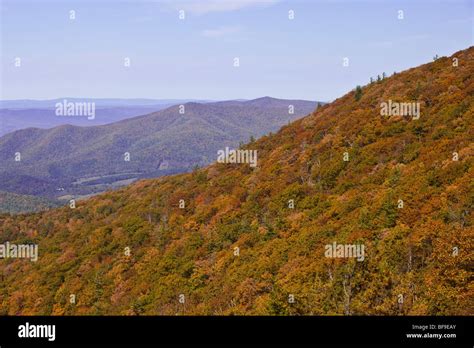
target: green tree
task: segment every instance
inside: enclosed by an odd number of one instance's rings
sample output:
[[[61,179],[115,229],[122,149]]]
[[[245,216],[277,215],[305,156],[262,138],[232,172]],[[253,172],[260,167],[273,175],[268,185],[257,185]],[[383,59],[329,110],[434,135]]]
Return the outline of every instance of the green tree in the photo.
[[[362,90],[361,86],[358,85],[356,88],[355,93],[355,100],[358,101],[361,99],[362,95]]]

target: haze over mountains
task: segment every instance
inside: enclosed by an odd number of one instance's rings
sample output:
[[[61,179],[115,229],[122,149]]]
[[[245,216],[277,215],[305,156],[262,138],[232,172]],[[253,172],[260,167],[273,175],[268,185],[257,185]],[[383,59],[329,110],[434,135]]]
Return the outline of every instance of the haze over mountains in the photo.
[[[65,97],[61,98],[42,100],[22,99],[14,100],[0,100],[0,109],[54,109],[56,104],[66,99],[73,102],[82,102],[86,101],[90,102],[94,102],[97,108],[118,107],[134,107],[149,106],[154,107],[160,105],[174,105],[189,102],[212,102],[209,100],[187,99],[157,99],[135,98],[124,99],[114,98],[82,98]]]
[[[79,203],[75,209],[64,207],[36,214],[0,217],[0,242],[32,243],[39,246],[38,262],[12,258],[0,263],[0,312],[4,315],[472,315],[473,294],[472,271],[473,229],[472,222],[474,162],[474,47],[403,72],[353,91],[273,134],[241,147],[258,153],[258,165],[217,163],[190,173],[140,181],[122,189],[105,193]],[[213,137],[223,134],[219,141],[227,141],[221,125],[229,123],[238,131],[238,123],[218,118],[219,105],[212,105],[213,116],[196,116],[203,105],[189,104],[187,118],[172,118],[174,108],[164,112],[165,127],[194,124],[205,125]],[[382,115],[381,104],[388,102],[420,103],[420,115]],[[343,245],[364,245],[365,253],[363,261],[344,255],[328,256],[325,249],[336,243]],[[20,143],[3,138],[3,146],[34,145],[47,146],[55,136],[48,133],[42,138],[29,129]],[[153,127],[157,120],[153,114],[138,118],[140,126]],[[76,137],[77,127],[62,127],[54,131]],[[99,128],[94,128],[97,141],[105,138]],[[66,144],[72,152],[79,140]],[[74,304],[68,301],[72,293],[77,300]],[[193,135],[192,128],[180,136]],[[135,125],[126,128],[133,134]],[[128,120],[112,126],[119,128]],[[454,58],[460,63],[453,67]]]
[[[115,122],[125,119],[158,111],[174,105],[193,101],[198,102],[208,102],[204,101],[185,99],[164,99],[160,100],[150,99],[108,99],[86,98],[72,98],[67,97],[58,99],[44,100],[6,100],[0,101],[0,136],[16,130],[32,127],[37,128],[50,128],[61,125],[66,124],[85,126],[101,125]],[[56,114],[56,104],[65,102],[64,101],[81,103],[86,102],[95,104],[95,116],[93,119],[85,117],[58,117]]]
[[[199,103],[193,102],[172,106],[156,112],[105,125],[86,127],[63,125],[49,129],[28,128],[7,134],[0,138],[0,190],[22,194],[69,198],[73,195],[87,195],[129,183],[138,178],[159,176],[172,173],[187,171],[197,165],[201,166],[206,165],[216,160],[217,151],[227,146],[235,147],[252,136],[257,137],[278,130],[281,126],[314,110],[318,102],[295,100],[283,100],[266,97],[248,101],[231,101]],[[21,161],[15,161],[15,153],[21,154]],[[127,153],[130,160],[126,160]]]

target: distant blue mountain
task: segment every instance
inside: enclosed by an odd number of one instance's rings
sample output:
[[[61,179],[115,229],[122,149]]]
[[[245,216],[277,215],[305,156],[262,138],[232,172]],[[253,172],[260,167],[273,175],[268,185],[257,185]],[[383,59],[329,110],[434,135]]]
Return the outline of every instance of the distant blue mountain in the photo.
[[[147,114],[161,110],[177,104],[183,104],[196,101],[191,99],[164,99],[160,100],[150,99],[108,99],[86,98],[64,98],[45,100],[6,100],[0,101],[0,136],[18,130],[30,127],[39,128],[50,128],[66,124],[80,126],[94,126],[107,124],[141,115]],[[70,102],[86,102],[95,103],[96,113],[94,119],[89,119],[85,117],[58,117],[55,112],[57,103],[63,103],[64,99]],[[199,101],[202,103],[208,102],[206,101]]]
[[[123,107],[124,106],[143,106],[172,105],[190,102],[208,102],[208,100],[186,99],[148,99],[140,98],[130,99],[108,98],[80,98],[65,97],[46,100],[33,100],[29,99],[11,100],[0,100],[0,109],[51,109],[55,108],[56,103],[61,102],[65,99],[74,102],[94,102],[97,108]]]
[[[183,108],[174,105],[158,111],[108,124],[83,127],[72,125],[63,125],[48,129],[28,128],[19,130],[0,137],[0,190],[21,194],[57,197],[79,196],[92,194],[123,185],[140,178],[153,177],[188,171],[197,165],[204,166],[216,160],[217,151],[226,147],[238,147],[239,143],[248,141],[251,136],[256,137],[276,131],[282,126],[313,111],[318,105],[316,101],[286,100],[265,97],[253,100],[243,101],[236,100],[210,103],[186,102]],[[25,119],[41,120],[50,118],[52,110],[37,109]],[[85,117],[55,117],[59,119],[80,120],[89,125],[98,119],[104,121],[106,117],[102,117],[99,110],[94,120],[89,120]],[[124,160],[124,153],[130,153],[131,161]],[[21,161],[15,161],[15,153],[21,153]],[[125,108],[139,108],[129,106],[117,108],[121,111]],[[27,116],[28,110],[14,110],[24,112]],[[3,111],[7,114],[13,110]]]

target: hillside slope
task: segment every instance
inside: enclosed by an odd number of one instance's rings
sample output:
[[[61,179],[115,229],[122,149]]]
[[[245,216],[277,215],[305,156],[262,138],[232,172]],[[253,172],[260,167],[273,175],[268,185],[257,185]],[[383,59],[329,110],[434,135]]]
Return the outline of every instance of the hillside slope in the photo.
[[[81,195],[104,191],[104,186],[84,184],[87,180],[94,178],[109,182],[114,175],[121,175],[120,180],[160,176],[172,173],[188,171],[196,165],[204,166],[215,160],[215,152],[222,146],[236,146],[241,142],[247,141],[251,135],[258,136],[277,130],[283,125],[314,110],[316,102],[293,100],[281,100],[267,97],[249,101],[233,101],[201,104],[192,102],[184,104],[183,115],[179,104],[147,115],[136,117],[105,125],[89,127],[83,127],[64,125],[49,129],[28,128],[8,134],[0,138],[0,190],[18,193],[54,197],[70,194]],[[15,153],[21,153],[21,161],[16,161]],[[289,105],[294,105],[294,113],[289,114]],[[127,152],[129,156],[129,161],[125,160]],[[58,192],[58,188],[65,189]]]
[[[33,212],[46,210],[50,208],[61,206],[60,202],[40,197],[23,195],[0,191],[0,213],[14,213]]]
[[[63,208],[26,216],[2,216],[0,220],[0,241],[38,243],[40,256],[37,262],[9,259],[0,261],[0,314],[78,314],[199,314],[342,315],[375,314],[379,315],[472,314],[474,289],[472,280],[473,244],[472,208],[474,201],[473,179],[474,47],[454,54],[460,65],[453,68],[451,58],[443,58],[363,87],[361,96],[351,92],[302,119],[282,128],[278,133],[248,144],[243,148],[258,151],[258,165],[217,163],[192,173],[141,181],[127,188],[103,194],[79,203],[75,209]],[[387,101],[421,102],[421,117],[381,116],[380,104]],[[334,243],[364,245],[364,259],[326,257],[326,246]],[[76,295],[76,303],[70,303],[70,294]]]

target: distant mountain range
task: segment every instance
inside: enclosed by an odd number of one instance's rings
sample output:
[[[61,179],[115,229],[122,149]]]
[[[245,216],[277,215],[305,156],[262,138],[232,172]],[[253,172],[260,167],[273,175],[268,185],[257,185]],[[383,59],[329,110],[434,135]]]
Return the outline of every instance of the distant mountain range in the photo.
[[[125,119],[158,111],[169,107],[173,105],[182,104],[189,102],[209,102],[204,100],[182,99],[165,99],[161,100],[147,99],[105,99],[83,98],[64,98],[45,100],[8,100],[0,101],[0,136],[17,130],[30,127],[41,128],[50,128],[61,125],[66,124],[81,126],[88,126],[101,125],[115,122]],[[56,103],[63,103],[64,99],[70,102],[87,102],[95,104],[95,116],[92,120],[86,117],[71,117],[65,118],[56,116]]]
[[[180,104],[188,102],[212,102],[209,100],[187,99],[148,99],[140,98],[130,99],[108,98],[80,98],[65,97],[56,99],[42,100],[23,99],[15,100],[0,100],[0,108],[17,109],[51,109],[55,108],[56,103],[61,102],[65,99],[75,102],[94,102],[98,108],[119,107],[128,107],[166,105]]]
[[[317,102],[298,100],[284,100],[265,97],[253,100],[201,103],[191,102],[169,107],[163,110],[105,125],[85,127],[63,125],[49,129],[28,128],[7,134],[0,138],[0,190],[22,194],[67,198],[92,194],[131,183],[136,179],[188,171],[197,165],[204,166],[216,160],[218,150],[227,147],[237,147],[239,143],[277,130],[282,126],[313,111],[318,106]],[[16,162],[15,154],[20,155],[20,160]]]

